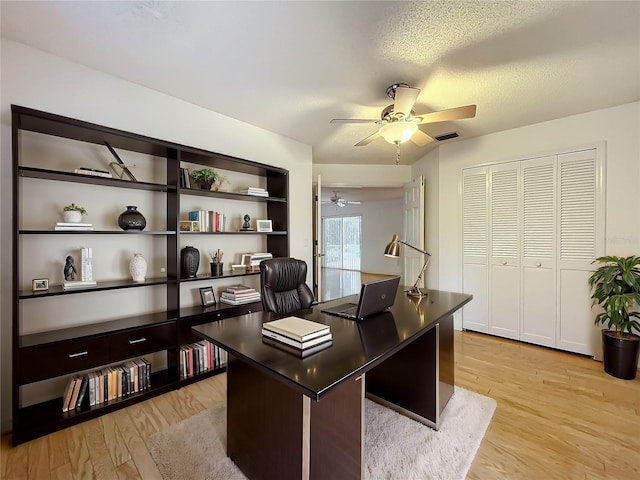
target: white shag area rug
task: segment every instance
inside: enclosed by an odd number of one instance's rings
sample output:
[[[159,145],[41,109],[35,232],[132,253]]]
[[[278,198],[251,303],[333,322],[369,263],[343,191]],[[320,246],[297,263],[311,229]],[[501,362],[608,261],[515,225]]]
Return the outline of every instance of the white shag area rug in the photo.
[[[441,417],[440,431],[436,431],[369,400],[365,403],[365,419],[366,425],[364,478],[368,480],[389,480],[464,479],[471,465],[496,408],[495,400],[456,386],[455,391]],[[151,436],[148,441],[151,454],[165,480],[197,479],[218,480],[246,480],[245,476],[226,455],[226,404],[222,403]]]

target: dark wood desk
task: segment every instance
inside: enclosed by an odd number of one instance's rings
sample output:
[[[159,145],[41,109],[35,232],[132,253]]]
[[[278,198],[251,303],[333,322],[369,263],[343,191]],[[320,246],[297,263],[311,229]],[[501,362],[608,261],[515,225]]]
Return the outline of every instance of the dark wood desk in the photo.
[[[260,312],[201,325],[192,329],[196,334],[227,350],[229,354],[227,377],[227,454],[250,479],[359,479],[363,477],[364,423],[364,395],[437,429],[440,415],[454,390],[453,313],[472,299],[470,295],[431,290],[423,299],[409,297],[400,289],[390,312],[358,322],[323,314],[320,309],[346,301],[349,297],[331,302],[297,313],[298,316],[329,325],[333,336],[333,346],[302,359],[263,342],[261,333],[262,323],[279,318],[273,314]]]

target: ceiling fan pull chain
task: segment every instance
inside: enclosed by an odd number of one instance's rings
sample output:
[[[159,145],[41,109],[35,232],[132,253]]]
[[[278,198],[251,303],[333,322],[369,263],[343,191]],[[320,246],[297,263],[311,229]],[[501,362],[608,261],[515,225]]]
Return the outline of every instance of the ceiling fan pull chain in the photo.
[[[399,165],[400,155],[400,142],[396,142],[396,165]]]

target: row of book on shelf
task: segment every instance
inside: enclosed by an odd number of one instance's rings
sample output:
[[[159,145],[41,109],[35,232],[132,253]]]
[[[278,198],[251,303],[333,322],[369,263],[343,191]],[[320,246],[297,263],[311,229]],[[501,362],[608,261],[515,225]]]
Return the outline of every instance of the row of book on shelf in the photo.
[[[220,302],[232,305],[239,305],[257,302],[261,300],[260,292],[253,288],[243,285],[236,285],[225,288],[220,294]]]
[[[188,212],[188,220],[191,224],[189,229],[184,228],[185,226],[185,222],[180,222],[180,227],[182,231],[213,232],[223,232],[225,229],[225,214],[215,211],[210,211],[200,210],[198,211],[192,211]]]
[[[90,407],[122,399],[150,389],[151,365],[149,361],[144,358],[134,359],[121,364],[107,367],[86,373],[75,375],[69,378],[63,398],[62,412],[70,412],[88,406]]]
[[[183,379],[197,375],[213,369],[217,369],[226,366],[227,360],[227,352],[208,341],[204,340],[193,344],[183,345],[180,349],[180,378]]]
[[[285,318],[269,322],[264,323],[262,328],[263,342],[267,344],[281,349],[297,355],[303,357],[325,349],[332,345],[332,334],[329,326],[321,323],[308,320],[293,316],[290,316]]]

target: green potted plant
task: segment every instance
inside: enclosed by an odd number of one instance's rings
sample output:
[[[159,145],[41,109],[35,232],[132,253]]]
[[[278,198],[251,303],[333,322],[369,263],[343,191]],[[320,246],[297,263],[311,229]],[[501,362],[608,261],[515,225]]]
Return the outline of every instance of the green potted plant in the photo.
[[[63,208],[63,218],[64,222],[71,223],[78,223],[82,221],[82,216],[88,214],[86,210],[82,207],[73,203],[68,205]]]
[[[201,189],[210,190],[212,185],[219,179],[220,179],[220,175],[213,169],[209,168],[203,168],[205,169],[195,170],[190,173],[191,179],[193,183],[199,185]]]
[[[640,333],[639,313],[637,308],[640,304],[640,256],[619,257],[615,256],[605,256],[597,258],[593,263],[601,264],[590,277],[588,281],[592,291],[592,305],[600,305],[604,311],[595,316],[595,324],[606,326],[602,331],[604,369],[606,373],[619,378],[629,380],[636,377],[640,344],[640,336],[633,331]]]

